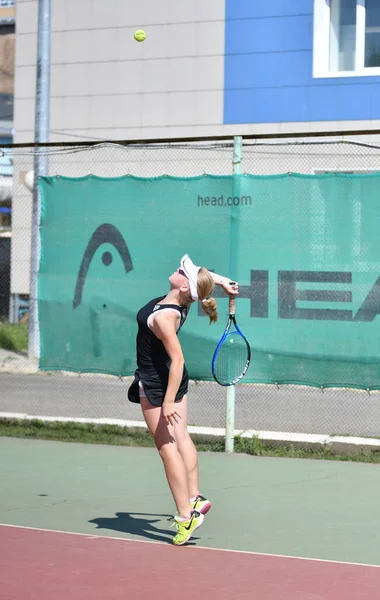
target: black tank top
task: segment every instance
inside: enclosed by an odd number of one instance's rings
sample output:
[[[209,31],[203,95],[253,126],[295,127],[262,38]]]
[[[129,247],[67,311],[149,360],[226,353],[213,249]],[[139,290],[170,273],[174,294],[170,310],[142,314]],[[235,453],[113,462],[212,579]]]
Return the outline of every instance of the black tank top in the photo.
[[[185,321],[188,313],[188,308],[173,304],[158,304],[166,296],[162,296],[152,300],[139,310],[137,314],[138,331],[136,340],[137,362],[138,370],[142,373],[150,375],[159,374],[161,375],[170,368],[171,360],[161,340],[158,339],[148,326],[148,319],[150,315],[158,311],[164,310],[169,308],[178,311],[180,318],[180,323],[177,331],[177,335]]]

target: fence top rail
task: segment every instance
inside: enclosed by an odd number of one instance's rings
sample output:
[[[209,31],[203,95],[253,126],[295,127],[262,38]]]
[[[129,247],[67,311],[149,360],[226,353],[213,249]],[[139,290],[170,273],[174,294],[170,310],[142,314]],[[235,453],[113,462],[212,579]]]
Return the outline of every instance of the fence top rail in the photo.
[[[121,146],[139,146],[143,145],[185,143],[203,142],[232,141],[235,136],[230,134],[220,136],[214,135],[210,136],[159,138],[133,139],[131,140],[91,140],[75,141],[15,143],[1,145],[0,149],[34,148],[43,147],[72,147],[85,146],[89,147],[99,145],[102,141]],[[364,130],[354,130],[329,131],[288,132],[276,133],[247,134],[243,135],[243,141],[254,140],[316,138],[330,138],[334,137],[343,138],[349,136],[366,136],[380,135],[380,129]]]

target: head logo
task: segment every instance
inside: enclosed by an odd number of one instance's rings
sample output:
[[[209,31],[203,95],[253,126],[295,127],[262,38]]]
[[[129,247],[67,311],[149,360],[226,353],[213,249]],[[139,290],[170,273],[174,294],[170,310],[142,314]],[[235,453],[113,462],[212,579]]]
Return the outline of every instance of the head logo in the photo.
[[[126,274],[133,270],[133,265],[127,245],[119,230],[113,224],[102,224],[94,232],[85,250],[78,274],[74,296],[73,305],[73,310],[81,303],[84,286],[89,268],[94,255],[98,248],[105,243],[113,245],[118,252],[122,260]],[[112,253],[107,251],[102,255],[102,261],[105,266],[111,265],[113,261]]]

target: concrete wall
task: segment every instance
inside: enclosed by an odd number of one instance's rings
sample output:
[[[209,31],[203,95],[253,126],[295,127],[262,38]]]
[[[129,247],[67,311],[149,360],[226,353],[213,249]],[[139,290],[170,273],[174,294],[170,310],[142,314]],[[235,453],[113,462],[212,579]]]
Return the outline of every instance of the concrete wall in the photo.
[[[169,0],[52,0],[51,101],[51,141],[71,141],[89,136],[109,139],[159,137],[203,134],[206,128],[216,132],[223,121],[223,106],[225,5],[223,0],[193,0],[187,3]],[[15,141],[32,141],[34,133],[35,82],[36,66],[37,1],[17,1],[17,21]],[[145,43],[137,43],[133,36],[134,31],[142,26],[148,34]]]

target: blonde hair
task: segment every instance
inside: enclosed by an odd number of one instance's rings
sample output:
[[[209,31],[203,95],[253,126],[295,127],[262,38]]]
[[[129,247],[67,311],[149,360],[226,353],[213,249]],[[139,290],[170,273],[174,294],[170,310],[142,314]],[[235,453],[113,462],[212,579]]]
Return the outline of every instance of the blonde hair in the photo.
[[[210,324],[217,321],[218,317],[216,300],[212,297],[210,297],[214,289],[215,285],[214,281],[209,271],[205,268],[201,267],[198,273],[197,284],[197,289],[199,301],[201,301],[201,305],[204,311],[210,319]]]
[[[197,287],[198,299],[204,311],[210,319],[210,324],[217,321],[218,317],[216,300],[210,296],[214,289],[215,285],[214,281],[209,271],[205,267],[201,267],[198,272],[197,281]],[[187,306],[189,307],[194,301],[191,296],[190,289],[184,299]]]

